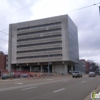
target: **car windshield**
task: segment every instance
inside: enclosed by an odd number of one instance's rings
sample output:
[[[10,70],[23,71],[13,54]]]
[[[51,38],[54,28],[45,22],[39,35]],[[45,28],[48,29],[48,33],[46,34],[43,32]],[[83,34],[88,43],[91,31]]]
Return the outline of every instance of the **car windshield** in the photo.
[[[89,74],[94,74],[94,72],[89,72]]]
[[[80,73],[78,72],[72,72],[75,73]]]

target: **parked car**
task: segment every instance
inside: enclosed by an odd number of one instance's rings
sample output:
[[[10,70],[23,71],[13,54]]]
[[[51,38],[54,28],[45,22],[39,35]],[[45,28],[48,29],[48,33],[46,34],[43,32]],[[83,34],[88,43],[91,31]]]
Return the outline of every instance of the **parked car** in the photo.
[[[79,71],[74,71],[72,74],[73,79],[75,77],[79,77],[80,78],[81,77],[82,79],[82,73]]]
[[[13,72],[13,78],[20,78],[21,74],[20,72]]]
[[[95,77],[96,75],[96,73],[94,72],[89,72],[89,77]]]
[[[20,76],[24,78],[27,78],[28,76],[28,72],[26,71],[22,71],[24,72],[21,72]]]
[[[7,79],[8,78],[8,74],[2,74],[1,77],[3,79]]]

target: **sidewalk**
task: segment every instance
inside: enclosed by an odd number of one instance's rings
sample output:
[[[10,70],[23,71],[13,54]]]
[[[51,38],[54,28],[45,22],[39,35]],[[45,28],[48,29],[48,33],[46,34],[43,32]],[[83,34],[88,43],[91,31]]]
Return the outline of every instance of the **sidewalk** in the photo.
[[[99,93],[100,91],[100,84],[96,89],[91,92],[84,100],[92,100],[90,97],[92,92],[94,92]],[[94,100],[100,100],[100,98],[96,99]]]

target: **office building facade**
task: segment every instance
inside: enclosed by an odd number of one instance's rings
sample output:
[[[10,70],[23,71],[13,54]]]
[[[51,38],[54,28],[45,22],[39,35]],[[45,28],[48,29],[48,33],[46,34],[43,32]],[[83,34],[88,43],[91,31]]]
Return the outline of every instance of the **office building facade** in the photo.
[[[11,70],[26,70],[38,72],[38,71],[45,72],[51,72],[62,73],[67,74],[69,70],[73,70],[75,63],[77,63],[79,59],[78,40],[78,34],[76,25],[73,22],[68,15],[61,15],[63,16],[59,16],[48,18],[24,22],[12,24],[9,25],[9,46],[8,65],[8,69]]]

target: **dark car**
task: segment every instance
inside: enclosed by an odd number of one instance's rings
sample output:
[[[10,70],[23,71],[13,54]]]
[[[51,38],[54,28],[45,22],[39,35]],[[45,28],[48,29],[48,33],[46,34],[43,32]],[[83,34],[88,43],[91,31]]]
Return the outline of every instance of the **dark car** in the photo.
[[[75,77],[81,78],[80,77],[82,78],[82,73],[79,71],[74,71],[72,74],[73,79]]]

